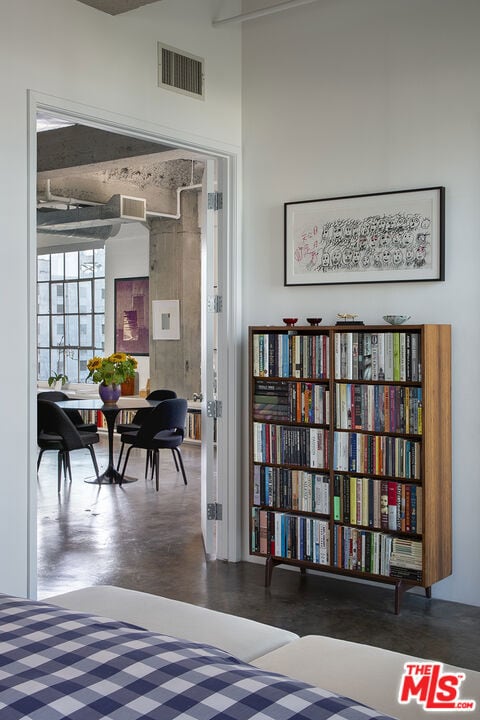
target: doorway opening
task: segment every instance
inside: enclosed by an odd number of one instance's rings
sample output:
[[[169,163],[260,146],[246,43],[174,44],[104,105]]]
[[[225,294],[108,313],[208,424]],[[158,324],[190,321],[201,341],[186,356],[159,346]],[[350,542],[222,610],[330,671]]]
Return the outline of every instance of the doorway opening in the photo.
[[[162,234],[162,225],[181,222],[182,210],[180,196],[195,191],[195,199],[189,203],[190,211],[196,203],[200,224],[199,242],[201,263],[198,267],[201,311],[199,318],[197,358],[202,358],[197,389],[183,392],[191,403],[188,428],[193,435],[198,435],[198,415],[201,419],[201,521],[203,540],[207,556],[230,559],[224,541],[229,532],[225,524],[221,533],[215,533],[216,522],[207,521],[207,513],[212,504],[217,505],[222,493],[217,483],[222,474],[216,470],[223,453],[220,445],[215,451],[214,444],[218,438],[218,422],[207,410],[207,405],[217,400],[221,380],[222,330],[217,314],[207,309],[222,282],[218,248],[218,238],[222,231],[222,221],[208,210],[207,198],[210,191],[217,192],[222,173],[219,167],[226,160],[192,148],[182,148],[136,138],[132,135],[84,124],[81,119],[62,116],[62,111],[38,111],[50,122],[60,119],[70,126],[48,130],[49,138],[44,134],[39,144],[37,175],[39,193],[43,200],[43,213],[54,213],[61,210],[92,208],[107,204],[114,195],[138,199],[143,194],[155,195],[152,179],[156,172],[171,185],[173,178],[177,183],[172,194],[172,187],[161,188],[163,207],[150,205],[150,218],[148,231],[145,222],[117,222],[110,236],[103,239],[105,250],[105,283],[104,287],[105,315],[103,344],[107,352],[113,351],[112,336],[115,331],[112,313],[112,296],[115,278],[136,273],[131,267],[143,257],[146,275],[151,278],[152,225]],[[67,248],[86,246],[96,240],[94,228],[108,226],[82,223],[59,228],[60,222],[43,223],[39,253],[58,255]],[[92,143],[85,143],[85,136],[90,133],[98,143],[99,134],[113,136],[113,157],[107,157],[107,143],[103,142],[97,158],[79,153],[80,163],[75,165],[71,145],[62,158],[52,153],[53,133],[76,134],[71,128],[79,129],[80,146],[92,153]],[[151,352],[149,358],[139,358],[139,389],[146,388],[147,380],[166,387],[166,382],[152,380]],[[50,144],[49,158],[56,157],[56,166],[47,167],[40,160],[40,147]],[[125,159],[122,142],[124,146],[136,144],[136,148]],[[192,344],[193,331],[184,325],[185,338]],[[134,178],[142,192],[127,190]],[[65,510],[69,499],[66,494],[59,502]],[[190,362],[185,361],[183,370],[187,372]],[[77,356],[77,365],[82,369],[82,363]],[[173,207],[170,199],[175,194]],[[107,488],[114,492],[119,488]]]

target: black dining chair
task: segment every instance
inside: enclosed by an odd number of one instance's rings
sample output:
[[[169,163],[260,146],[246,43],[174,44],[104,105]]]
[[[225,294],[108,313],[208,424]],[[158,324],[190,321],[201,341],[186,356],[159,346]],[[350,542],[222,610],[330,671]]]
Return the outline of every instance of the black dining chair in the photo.
[[[67,415],[72,421],[73,423],[80,432],[97,432],[97,423],[85,423],[81,414],[78,410],[70,408],[66,409],[62,408]],[[61,391],[44,391],[37,393],[37,399],[46,400],[52,402],[64,401],[70,399],[68,395]]]
[[[122,434],[128,432],[137,432],[149,413],[152,411],[152,408],[140,408],[135,414],[130,423],[118,423],[116,426],[117,433]],[[158,389],[150,392],[146,399],[149,400],[163,401],[169,399],[173,399],[177,397],[176,391],[166,389]],[[116,469],[119,471],[124,449],[124,443],[122,442]],[[149,466],[151,462],[151,453],[147,450],[145,475],[147,475]],[[177,472],[179,469],[175,454],[172,450]]]
[[[53,402],[41,399],[37,400],[37,441],[40,451],[37,462],[37,473],[40,467],[41,460],[44,452],[50,450],[56,450],[58,454],[58,493],[61,489],[62,467],[66,480],[67,469],[71,483],[72,479],[70,459],[70,452],[77,449],[88,449],[90,453],[94,467],[96,476],[98,478],[98,467],[93,445],[99,442],[99,434],[92,432],[79,432],[65,412]]]
[[[159,449],[170,449],[175,456],[177,471],[181,470],[185,486],[187,482],[182,456],[179,447],[183,443],[185,432],[185,426],[187,410],[187,403],[186,399],[176,398],[162,401],[148,413],[139,430],[124,433],[121,437],[122,443],[130,445],[127,451],[121,474],[124,476],[130,453],[133,448],[140,448],[152,453],[152,475],[155,470],[156,490],[159,491]]]

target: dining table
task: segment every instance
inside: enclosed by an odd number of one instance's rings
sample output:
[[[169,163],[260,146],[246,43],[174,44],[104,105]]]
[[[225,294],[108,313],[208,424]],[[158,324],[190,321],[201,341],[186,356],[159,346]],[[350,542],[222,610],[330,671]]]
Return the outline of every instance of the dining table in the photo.
[[[56,404],[63,409],[75,409],[81,411],[100,411],[105,418],[108,436],[108,465],[104,472],[100,474],[97,478],[90,479],[86,479],[85,482],[96,484],[115,484],[122,485],[122,483],[135,482],[138,478],[126,477],[122,477],[121,473],[116,469],[114,464],[113,443],[116,416],[122,411],[127,410],[134,411],[145,408],[153,408],[161,402],[157,400],[148,400],[141,397],[129,396],[127,397],[120,397],[116,403],[105,403],[100,399],[96,397],[56,401]]]

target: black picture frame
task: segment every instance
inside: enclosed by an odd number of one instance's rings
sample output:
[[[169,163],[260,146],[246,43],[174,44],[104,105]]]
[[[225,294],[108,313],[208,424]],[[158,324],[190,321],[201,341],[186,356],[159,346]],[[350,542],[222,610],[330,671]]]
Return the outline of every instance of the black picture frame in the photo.
[[[149,355],[149,277],[132,277],[130,278],[116,278],[114,295],[115,337],[115,352],[124,352],[131,355],[142,356]]]
[[[392,282],[441,281],[445,280],[445,187],[433,187],[290,202],[284,203],[284,286]]]

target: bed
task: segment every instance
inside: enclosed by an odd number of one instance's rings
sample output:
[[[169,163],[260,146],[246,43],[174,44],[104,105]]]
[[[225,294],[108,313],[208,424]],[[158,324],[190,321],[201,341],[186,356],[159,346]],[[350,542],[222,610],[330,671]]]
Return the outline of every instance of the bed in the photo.
[[[175,718],[198,720],[247,720],[251,718],[275,720],[390,720],[387,716],[347,698],[274,673],[262,671],[212,646],[153,633],[126,623],[64,609],[42,602],[0,595],[0,717],[4,720],[28,719],[43,720],[111,718],[115,720],[168,720]]]

